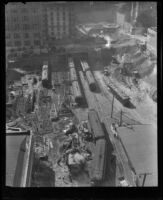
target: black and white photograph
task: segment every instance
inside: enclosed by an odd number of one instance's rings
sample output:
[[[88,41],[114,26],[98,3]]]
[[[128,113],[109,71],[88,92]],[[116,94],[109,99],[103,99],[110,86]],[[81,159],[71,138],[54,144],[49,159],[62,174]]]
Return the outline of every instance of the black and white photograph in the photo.
[[[5,4],[5,55],[6,81],[5,85],[6,95],[6,130],[5,159],[6,165],[5,186],[22,188],[33,187],[152,187],[158,187],[158,169],[157,98],[157,2],[152,1],[50,1],[42,1],[38,2],[9,2]]]

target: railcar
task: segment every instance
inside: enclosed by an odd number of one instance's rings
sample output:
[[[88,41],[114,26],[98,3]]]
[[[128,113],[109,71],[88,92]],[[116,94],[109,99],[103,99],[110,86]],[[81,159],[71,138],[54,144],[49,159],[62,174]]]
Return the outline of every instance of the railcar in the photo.
[[[75,68],[70,68],[70,80],[73,81],[77,81],[77,76]]]
[[[91,182],[92,182],[94,186],[98,186],[98,184],[99,184],[105,179],[106,163],[106,159],[107,147],[105,139],[101,139],[96,142],[96,143],[94,152],[92,162],[91,161],[90,174]]]
[[[82,71],[79,71],[79,76],[81,80],[81,82],[84,82],[85,80],[84,75]]]
[[[125,106],[128,106],[130,103],[130,97],[121,91],[114,83],[110,81],[105,77],[104,78],[105,84],[106,84],[109,89],[110,89],[113,94],[117,99],[118,100]]]
[[[75,68],[74,62],[72,58],[68,58],[68,67],[71,68]]]
[[[93,109],[91,109],[88,113],[88,119],[90,126],[92,134],[93,133],[95,140],[99,139],[100,138],[104,138],[105,136],[105,134],[101,125],[101,123],[97,112]]]
[[[75,101],[78,105],[79,105],[83,104],[84,100],[82,95],[80,87],[77,81],[73,81],[72,84],[73,93]]]
[[[96,91],[97,89],[96,83],[94,78],[91,72],[92,71],[87,70],[89,71],[86,71],[86,76],[89,86],[90,90],[92,91]]]
[[[88,63],[85,61],[81,61],[81,65],[83,72],[85,72],[90,69]]]

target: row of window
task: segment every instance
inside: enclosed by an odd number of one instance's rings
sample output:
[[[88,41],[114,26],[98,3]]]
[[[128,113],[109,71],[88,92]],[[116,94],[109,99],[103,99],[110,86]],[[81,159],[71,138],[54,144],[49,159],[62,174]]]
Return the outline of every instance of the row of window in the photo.
[[[15,39],[18,38],[20,38],[22,35],[23,34],[15,33],[14,32],[13,36]],[[30,37],[29,33],[24,33],[23,36],[25,38],[29,38]],[[9,33],[7,34],[6,35],[6,39],[10,39],[11,38],[11,34]],[[36,37],[40,37],[40,33],[34,33],[33,36]]]
[[[17,22],[21,20],[22,18],[22,21],[29,21],[30,17],[29,16],[25,16],[21,17],[21,18],[17,16],[17,17],[10,16],[12,17],[8,18],[10,17],[6,17],[6,22],[10,22],[9,21],[13,22]],[[38,15],[34,15],[33,17],[36,21],[36,19],[39,20],[39,16]]]
[[[12,26],[9,24],[6,25],[6,30],[30,30],[30,29],[34,30],[38,30],[40,28],[39,24],[34,24],[30,25],[28,24],[24,24],[21,26],[20,24],[16,24]]]
[[[63,32],[67,33],[65,32],[68,32],[68,29],[53,29],[53,28],[48,31],[50,32],[56,32],[60,33],[61,32],[62,33]]]
[[[28,10],[28,8],[20,8],[22,9],[18,8],[20,9],[14,9],[6,10],[12,13],[18,13],[19,12],[24,13],[28,13],[30,11],[31,13],[31,10],[34,14],[35,13],[39,11],[39,9],[34,7],[32,8],[31,6]],[[30,9],[30,10],[29,11],[29,9]]]
[[[60,34],[60,32],[57,32],[57,34],[53,32],[51,32],[51,36],[59,35],[67,35],[69,33],[67,32],[63,32]]]
[[[19,46],[18,47],[23,45],[24,44],[25,46],[29,46],[33,44],[35,45],[40,45],[40,41],[39,40],[35,40],[34,42],[33,40],[33,43],[30,41],[24,41],[24,43],[20,42],[22,41],[15,41],[14,44],[15,46]],[[9,40],[6,44],[6,46],[12,46],[12,42],[10,41]]]
[[[58,23],[62,22],[60,21],[66,22],[64,21],[69,21],[69,19],[67,18],[62,18],[58,19],[60,18],[54,18],[53,17],[49,18],[49,19],[54,22],[55,21]]]

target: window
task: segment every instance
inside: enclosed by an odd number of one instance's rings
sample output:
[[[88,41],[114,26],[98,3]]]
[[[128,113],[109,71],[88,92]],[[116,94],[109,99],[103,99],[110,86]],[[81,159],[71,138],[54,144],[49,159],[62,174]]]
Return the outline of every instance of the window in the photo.
[[[14,33],[14,37],[15,39],[20,38],[20,34],[16,33]]]
[[[31,9],[33,10],[33,13],[35,13],[39,10],[36,8]]]
[[[30,28],[29,24],[24,24],[23,26],[23,30],[29,30]]]
[[[16,9],[12,9],[11,12],[12,13],[17,13],[17,10]]]
[[[24,36],[24,38],[29,38],[29,33],[25,33]]]
[[[10,33],[7,33],[6,35],[6,39],[10,39],[11,36]]]
[[[28,12],[27,8],[22,8],[21,11],[23,13],[27,13]]]
[[[14,29],[15,30],[19,30],[20,29],[20,25],[19,24],[15,24]]]
[[[7,47],[11,47],[12,46],[12,42],[11,41],[7,41],[6,44]]]
[[[34,33],[34,37],[40,37],[40,33]]]
[[[18,21],[18,17],[14,17],[13,16],[12,21],[17,22]]]
[[[33,24],[33,29],[35,30],[39,29],[39,24]]]
[[[28,17],[27,16],[23,16],[22,20],[24,21],[28,21]]]
[[[10,19],[9,17],[6,17],[6,21],[7,23],[11,20]]]
[[[39,40],[35,40],[34,43],[34,45],[40,45],[40,41]]]
[[[31,45],[30,44],[30,41],[24,41],[24,45],[27,46]]]
[[[10,29],[11,31],[11,26],[8,24],[7,23],[5,28],[7,28],[5,29],[9,31]]]
[[[21,41],[15,41],[15,46],[21,46]]]

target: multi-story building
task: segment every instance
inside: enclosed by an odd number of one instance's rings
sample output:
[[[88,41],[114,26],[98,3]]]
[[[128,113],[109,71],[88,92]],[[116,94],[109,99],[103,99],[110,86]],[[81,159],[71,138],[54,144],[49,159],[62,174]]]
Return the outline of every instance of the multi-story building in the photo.
[[[73,12],[73,6],[74,5],[63,2],[61,3],[46,3],[44,7],[46,26],[46,32],[47,38],[52,38],[59,39],[66,38],[70,38],[74,37],[75,33],[75,18]]]
[[[65,2],[30,2],[25,4],[21,3],[8,3],[5,8],[6,33],[6,54],[8,54],[12,51],[15,51],[17,53],[22,53],[26,49],[34,49],[41,48],[47,46],[50,38],[61,39],[67,37],[73,37],[75,28],[74,21],[75,18],[73,14],[73,6]]]
[[[18,51],[16,52],[20,52],[24,50],[32,47],[34,48],[35,47],[43,45],[44,38],[43,31],[43,25],[41,4],[37,3],[25,3],[27,4],[19,3],[10,3],[5,6],[6,35],[6,49],[7,51],[12,49]]]

